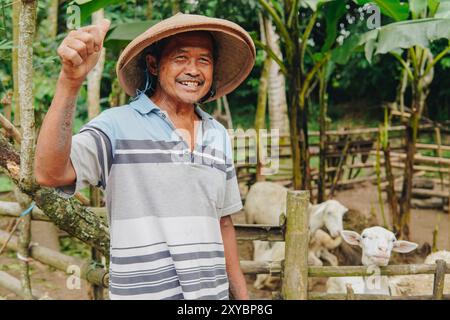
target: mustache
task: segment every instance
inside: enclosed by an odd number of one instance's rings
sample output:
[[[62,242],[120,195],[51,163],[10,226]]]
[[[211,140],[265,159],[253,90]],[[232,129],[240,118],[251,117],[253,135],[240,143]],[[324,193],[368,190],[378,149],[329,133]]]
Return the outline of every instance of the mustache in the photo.
[[[205,81],[203,79],[195,77],[179,77],[181,78],[176,78],[177,83],[178,82],[193,81],[199,82],[198,83],[201,85],[203,85]]]

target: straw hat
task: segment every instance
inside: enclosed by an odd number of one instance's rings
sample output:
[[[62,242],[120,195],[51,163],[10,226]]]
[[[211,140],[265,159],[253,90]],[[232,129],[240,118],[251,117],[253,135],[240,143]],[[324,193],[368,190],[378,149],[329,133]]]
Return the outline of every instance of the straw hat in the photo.
[[[255,62],[255,46],[250,36],[243,28],[236,24],[227,20],[197,15],[179,13],[156,24],[130,42],[119,57],[116,67],[116,72],[121,86],[129,96],[135,96],[137,89],[141,88],[144,82],[144,72],[140,63],[143,50],[152,44],[164,38],[177,34],[190,31],[209,31],[214,38],[217,49],[217,56],[214,67],[214,82],[216,90],[215,94],[206,101],[212,101],[222,96],[231,92],[241,84],[246,78],[250,72]]]

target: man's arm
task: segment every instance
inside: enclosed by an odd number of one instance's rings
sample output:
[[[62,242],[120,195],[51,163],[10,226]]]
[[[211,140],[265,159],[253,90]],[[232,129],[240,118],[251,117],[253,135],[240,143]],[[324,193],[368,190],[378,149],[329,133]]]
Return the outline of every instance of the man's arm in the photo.
[[[97,63],[106,33],[111,23],[105,19],[98,25],[88,26],[77,30],[71,31],[58,48],[58,53],[62,62],[62,68],[57,82],[55,94],[50,107],[45,117],[37,140],[35,156],[35,174],[37,182],[41,185],[52,187],[73,184],[76,179],[76,173],[70,160],[71,142],[73,121],[78,93],[84,80],[89,72]]]
[[[225,258],[226,262],[226,267],[230,285],[230,289],[232,294],[235,299],[240,300],[248,300],[249,298],[245,279],[240,267],[236,238],[234,226],[230,214],[221,218],[220,223],[222,238],[223,238]]]

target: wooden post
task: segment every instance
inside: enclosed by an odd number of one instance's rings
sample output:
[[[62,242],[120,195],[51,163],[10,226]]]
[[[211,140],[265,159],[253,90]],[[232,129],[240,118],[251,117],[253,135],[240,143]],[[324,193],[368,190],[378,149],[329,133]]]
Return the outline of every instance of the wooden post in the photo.
[[[283,277],[282,284],[282,294],[284,300],[307,300],[308,278],[308,255],[309,233],[308,227],[309,223],[309,218],[307,212],[310,196],[309,191],[288,191],[287,198],[287,217],[285,241],[286,245]]]
[[[346,284],[346,300],[355,300],[355,296],[354,291],[351,284]]]
[[[436,270],[434,278],[433,293],[433,299],[436,300],[443,300],[444,282],[445,278],[446,264],[445,260],[440,259],[436,261]]]

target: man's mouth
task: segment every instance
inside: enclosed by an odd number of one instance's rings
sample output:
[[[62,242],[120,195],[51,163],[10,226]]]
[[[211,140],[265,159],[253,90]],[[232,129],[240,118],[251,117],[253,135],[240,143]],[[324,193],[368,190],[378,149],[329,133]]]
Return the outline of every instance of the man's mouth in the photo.
[[[202,85],[203,83],[199,81],[178,81],[178,83],[179,83],[190,88],[196,88]]]

